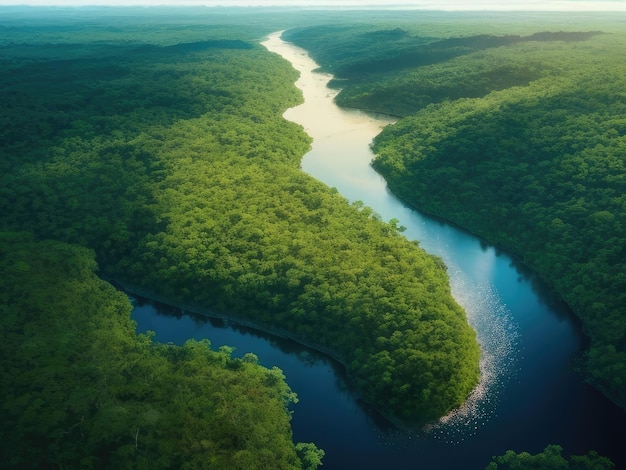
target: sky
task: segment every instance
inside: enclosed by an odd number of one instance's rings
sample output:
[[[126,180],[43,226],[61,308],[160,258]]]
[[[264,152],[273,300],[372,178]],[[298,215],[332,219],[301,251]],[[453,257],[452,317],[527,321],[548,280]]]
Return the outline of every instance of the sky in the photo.
[[[321,0],[0,0],[0,5],[67,6],[85,6],[98,5],[121,6],[149,6],[166,5],[189,6],[315,6],[356,7],[377,6],[389,8],[406,8],[432,10],[482,10],[505,11],[518,10],[541,11],[622,11],[626,12],[626,0],[473,0]]]

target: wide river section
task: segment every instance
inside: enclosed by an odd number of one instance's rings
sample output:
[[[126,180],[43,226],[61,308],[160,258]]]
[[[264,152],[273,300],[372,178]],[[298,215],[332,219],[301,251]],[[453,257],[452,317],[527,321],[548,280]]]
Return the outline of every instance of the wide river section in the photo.
[[[289,341],[222,321],[193,315],[149,303],[138,303],[133,312],[139,331],[154,330],[158,341],[180,343],[189,338],[209,338],[215,348],[225,344],[236,347],[236,357],[253,351],[265,367],[279,366],[300,400],[293,408],[292,424],[295,442],[314,442],[326,452],[323,469],[484,469],[493,455],[503,454],[507,449],[537,453],[550,444],[562,445],[565,455],[579,455],[594,450],[613,459],[617,468],[626,468],[626,414],[585,383],[574,370],[576,356],[582,351],[584,341],[579,325],[568,308],[549,295],[534,275],[514,263],[511,258],[462,230],[424,215],[402,203],[389,192],[385,181],[370,166],[372,155],[369,144],[383,126],[391,124],[393,119],[339,108],[333,102],[336,92],[326,87],[331,76],[314,72],[318,67],[309,57],[307,52],[281,40],[280,33],[274,33],[262,45],[289,61],[301,74],[296,84],[304,93],[304,104],[286,111],[285,118],[302,125],[313,138],[312,150],[302,160],[302,170],[337,190],[350,201],[362,201],[385,220],[398,219],[409,239],[417,240],[426,251],[441,257],[448,267],[453,294],[465,310],[482,346],[481,382],[464,407],[454,412],[427,430],[398,430],[357,401],[347,388],[341,367],[328,357]]]

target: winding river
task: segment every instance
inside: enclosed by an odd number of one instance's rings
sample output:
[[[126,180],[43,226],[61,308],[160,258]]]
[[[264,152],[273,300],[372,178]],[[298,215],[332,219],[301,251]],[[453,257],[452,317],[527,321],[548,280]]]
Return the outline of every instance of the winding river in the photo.
[[[573,360],[584,344],[579,325],[568,309],[546,293],[539,281],[503,254],[462,230],[425,216],[403,204],[388,191],[385,181],[368,165],[373,157],[368,144],[390,119],[338,108],[333,101],[335,92],[325,87],[331,76],[313,72],[317,67],[305,51],[280,40],[280,33],[274,33],[262,45],[290,61],[302,75],[296,84],[304,93],[305,103],[286,112],[284,117],[302,125],[314,140],[312,149],[303,159],[301,169],[336,189],[350,201],[362,200],[385,220],[398,218],[408,238],[418,240],[424,249],[443,258],[449,269],[453,294],[466,311],[482,345],[481,382],[464,407],[456,411],[428,430],[399,431],[354,399],[346,388],[341,368],[326,356],[283,339],[224,322],[190,315],[150,303],[137,303],[133,313],[139,331],[154,330],[159,341],[181,343],[190,338],[209,338],[215,348],[225,344],[237,347],[235,355],[254,352],[265,367],[278,366],[284,371],[290,386],[300,396],[292,420],[295,441],[314,442],[326,451],[323,469],[483,469],[492,457],[508,450],[538,452],[550,444],[561,444],[565,454],[584,454],[593,449],[612,458],[618,468],[626,468],[626,414],[582,381],[573,368]]]

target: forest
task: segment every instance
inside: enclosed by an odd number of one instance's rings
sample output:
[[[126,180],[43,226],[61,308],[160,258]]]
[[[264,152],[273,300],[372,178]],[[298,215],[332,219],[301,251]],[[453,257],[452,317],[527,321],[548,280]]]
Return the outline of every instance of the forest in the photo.
[[[24,270],[41,250],[53,256],[58,242],[94,251],[99,276],[169,300],[251,321],[272,331],[280,328],[296,339],[330,353],[345,366],[352,391],[390,419],[412,425],[435,420],[463,402],[479,380],[479,347],[464,312],[452,297],[444,263],[400,235],[395,224],[382,221],[370,208],[348,202],[334,190],[303,174],[298,164],[311,143],[301,127],[282,119],[282,112],[302,99],[293,84],[297,75],[290,65],[258,44],[261,39],[279,27],[271,21],[260,21],[255,15],[178,18],[175,14],[107,10],[101,15],[53,10],[39,16],[7,8],[0,35],[0,231],[29,234]],[[143,423],[151,419],[150,400],[162,400],[148,385],[152,366],[168,372],[189,358],[189,370],[222,357],[226,375],[251,370],[240,379],[249,393],[265,394],[258,382],[266,373],[192,342],[181,350],[130,337],[126,306],[119,308],[120,294],[105,294],[114,304],[105,308],[101,299],[95,312],[114,310],[128,346],[136,352],[142,382],[121,383],[136,378],[122,346],[117,353],[125,358],[112,373],[120,381],[118,395],[94,396],[101,391],[87,388],[75,410],[60,410],[39,430],[36,423],[18,422],[27,394],[41,393],[40,408],[66,401],[62,393],[79,393],[69,387],[20,389],[3,409],[3,420],[24,429],[20,445],[8,444],[17,462],[24,458],[29,442],[43,453],[63,441],[46,442],[40,435],[75,433],[92,441],[81,450],[60,448],[57,464],[106,455],[113,467],[121,454],[139,456],[140,437],[153,451],[145,459],[160,459],[180,436],[149,432]],[[51,303],[41,313],[61,329],[73,295],[79,307],[90,301],[86,293],[61,285],[48,292],[43,277],[24,284],[18,270],[7,273],[4,308],[13,312],[29,311],[27,290],[12,295],[9,286],[33,289],[32,301]],[[273,458],[285,465],[301,466],[315,469],[322,454],[311,444],[290,445],[282,440]],[[11,387],[25,387],[39,375],[65,374],[67,346],[75,339],[71,331],[57,339],[67,345],[46,365],[27,358],[31,373]],[[255,457],[258,450],[233,441],[232,433],[218,441],[186,442],[190,452],[200,446],[234,446],[241,461]],[[61,274],[50,267],[39,275],[74,286],[74,267]],[[206,385],[192,384],[178,399],[198,408],[204,397],[189,397]],[[40,343],[22,323],[13,325],[14,343],[32,336],[35,350]],[[8,357],[2,380],[11,385],[14,370],[27,366]],[[190,417],[195,411],[173,410],[167,426]],[[234,394],[226,390],[213,392],[223,397],[223,407],[233,406]],[[78,250],[87,265],[94,267],[80,248],[59,248],[61,252]],[[89,376],[102,386],[103,377],[90,368]],[[96,327],[93,319],[83,318],[85,331]],[[277,424],[281,436],[288,436],[284,420]],[[174,461],[163,461],[161,467],[178,467]],[[92,428],[110,422],[115,429]],[[145,395],[145,407],[133,401]],[[100,338],[89,347],[104,347]],[[56,305],[57,291],[65,294]]]
[[[517,453],[513,451],[508,451],[503,455],[494,457],[485,470],[530,470],[534,469],[539,470],[610,470],[615,468],[613,463],[605,457],[599,456],[596,452],[592,451],[585,455],[573,455],[567,458],[562,455],[563,449],[557,445],[549,445],[543,451],[536,454],[531,454],[527,452],[523,452]]]
[[[289,404],[298,400],[286,383],[281,369],[261,367],[252,353],[233,359],[228,347],[213,351],[209,341],[190,340],[182,346],[155,343],[149,335],[137,335],[130,317],[131,305],[128,296],[98,278],[94,252],[86,248],[55,241],[38,241],[29,233],[1,232],[0,237],[0,275],[3,279],[0,324],[3,340],[0,345],[0,387],[3,393],[0,468],[196,468],[275,469],[316,469],[324,453],[312,443],[292,443]]]
[[[393,192],[409,204],[467,229],[512,254],[541,276],[581,319],[590,344],[578,365],[587,380],[624,408],[626,404],[626,162],[626,68],[623,17],[596,17],[592,20],[574,14],[563,21],[484,23],[469,22],[456,25],[455,35],[438,33],[432,26],[420,24],[340,24],[294,28],[286,33],[287,39],[308,50],[324,70],[334,74],[334,86],[342,88],[336,99],[337,104],[399,116],[399,122],[384,129],[374,142],[374,168],[384,176]]]
[[[338,104],[400,117],[375,140],[376,166],[398,196],[419,209],[457,223],[513,254],[543,277],[580,317],[591,344],[578,364],[588,380],[624,407],[626,371],[624,168],[625,101],[623,52],[626,39],[620,17],[607,16],[596,23],[574,15],[565,23],[460,20],[452,23],[387,12],[329,13],[234,11],[211,13],[182,9],[33,10],[3,7],[0,22],[0,267],[3,340],[0,375],[3,403],[2,468],[54,466],[184,468],[184,464],[220,468],[318,468],[325,453],[313,444],[292,442],[289,409],[296,399],[280,369],[259,367],[253,351],[237,360],[226,347],[214,352],[209,341],[191,341],[180,347],[155,342],[151,335],[135,335],[128,298],[101,279],[180,305],[252,323],[327,352],[344,365],[352,392],[396,423],[422,424],[440,417],[463,402],[478,381],[479,346],[463,311],[451,296],[445,264],[399,234],[395,221],[385,222],[368,207],[353,203],[300,171],[299,162],[311,143],[302,128],[281,118],[283,111],[302,99],[294,84],[297,72],[258,44],[267,34],[298,24],[283,36],[307,49],[325,71],[334,73]],[[537,454],[506,452],[487,468],[613,468],[598,454],[563,457],[557,445]]]

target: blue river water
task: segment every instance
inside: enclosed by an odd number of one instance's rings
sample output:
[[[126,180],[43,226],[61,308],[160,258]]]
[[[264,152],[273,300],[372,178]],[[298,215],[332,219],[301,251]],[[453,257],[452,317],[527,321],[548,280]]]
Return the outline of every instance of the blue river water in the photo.
[[[465,310],[482,346],[481,383],[464,406],[427,430],[398,430],[354,399],[345,382],[342,368],[324,355],[283,339],[219,320],[204,318],[152,303],[139,301],[133,312],[139,331],[154,330],[158,341],[182,344],[187,338],[209,338],[215,349],[223,344],[236,347],[235,356],[254,351],[262,365],[281,368],[300,400],[293,408],[292,424],[295,442],[314,442],[326,452],[323,469],[483,469],[494,455],[502,454],[509,449],[537,453],[550,444],[562,445],[565,455],[579,455],[594,450],[613,459],[617,468],[626,468],[626,414],[583,381],[575,371],[575,360],[585,345],[580,326],[567,307],[554,298],[536,277],[507,256],[468,233],[409,208],[391,194],[382,178],[368,165],[373,157],[369,147],[370,140],[392,119],[339,108],[333,104],[334,92],[325,87],[330,77],[314,72],[317,66],[304,51],[282,41],[278,32],[263,42],[268,49],[285,57],[301,74],[297,86],[304,92],[305,104],[287,111],[284,117],[302,125],[315,141],[302,162],[302,169],[337,190],[350,201],[362,201],[386,220],[397,218],[409,239],[418,240],[425,250],[442,258],[448,267],[453,294]]]

